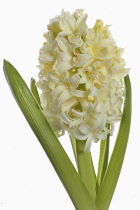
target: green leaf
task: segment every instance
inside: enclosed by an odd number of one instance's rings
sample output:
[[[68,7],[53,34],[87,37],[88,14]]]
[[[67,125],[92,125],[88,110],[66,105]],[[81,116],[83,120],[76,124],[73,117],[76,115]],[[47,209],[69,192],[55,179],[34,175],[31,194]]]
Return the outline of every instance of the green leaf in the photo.
[[[125,90],[126,94],[125,95],[125,99],[123,113],[118,134],[114,148],[110,161],[108,168],[101,186],[99,192],[98,191],[96,202],[97,210],[108,210],[110,203],[112,198],[118,181],[122,166],[125,154],[128,141],[129,133],[130,129],[131,117],[131,86],[129,76],[127,76],[124,78],[125,84]]]
[[[11,65],[8,61],[4,60],[4,72],[12,92],[19,106],[30,126],[38,139],[44,150],[51,162],[55,170],[63,184],[69,195],[76,209],[79,210],[83,209],[86,210],[95,210],[95,205],[89,193],[81,179],[70,160],[60,143],[53,132],[44,116],[40,107],[33,96],[31,92],[22,78],[15,68]]]
[[[41,106],[39,94],[36,86],[36,82],[34,78],[31,78],[31,79],[30,85],[31,91],[39,105]]]
[[[98,166],[97,181],[97,193],[100,187],[104,176],[108,165],[109,149],[109,145],[110,133],[109,135],[108,133],[107,138],[106,140],[101,140],[100,143],[100,150],[99,161]],[[107,126],[108,130],[110,127],[110,126],[108,123]]]

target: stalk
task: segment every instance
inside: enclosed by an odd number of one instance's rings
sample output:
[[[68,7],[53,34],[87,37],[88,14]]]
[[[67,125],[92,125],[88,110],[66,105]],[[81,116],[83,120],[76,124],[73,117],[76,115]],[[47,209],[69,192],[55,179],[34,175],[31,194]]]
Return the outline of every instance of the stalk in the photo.
[[[107,170],[108,162],[109,153],[109,149],[110,133],[109,135],[108,133],[107,138],[106,140],[101,140],[100,143],[100,150],[99,161],[98,166],[97,181],[97,187],[96,185],[97,193],[100,187],[106,171]],[[110,126],[108,123],[107,126],[108,130],[110,127]]]
[[[86,141],[76,140],[77,159],[78,169],[80,175],[90,194],[93,200],[95,200],[96,196],[96,176],[95,171],[93,165],[91,154],[90,152],[85,152],[84,150]]]

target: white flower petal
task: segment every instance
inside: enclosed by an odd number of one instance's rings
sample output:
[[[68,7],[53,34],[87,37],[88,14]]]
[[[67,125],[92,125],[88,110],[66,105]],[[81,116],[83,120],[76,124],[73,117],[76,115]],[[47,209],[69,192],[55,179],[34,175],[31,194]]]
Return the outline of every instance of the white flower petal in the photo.
[[[49,46],[44,45],[40,50],[40,53],[43,53],[48,54],[49,53],[50,55],[51,51],[51,47]]]
[[[119,80],[117,79],[122,79],[123,78],[129,73],[130,69],[121,69],[121,70],[114,72],[116,73],[112,75],[112,79]]]
[[[83,42],[80,35],[76,35],[72,34],[73,35],[68,36],[68,39],[70,43],[74,43],[76,46],[77,47],[81,46],[81,45]]]
[[[73,109],[71,110],[74,115],[79,117],[83,117],[85,114],[85,112],[75,111],[77,110]]]
[[[59,108],[55,106],[56,107],[50,107],[52,108],[49,107],[44,109],[43,111],[44,115],[46,115],[48,117],[52,117],[52,119],[55,114],[55,117],[58,117],[58,115],[60,112],[60,108]]]
[[[54,61],[54,56],[48,56],[50,55],[46,56],[46,54],[41,54],[39,57],[40,62],[47,63],[53,63]]]
[[[51,95],[55,97],[56,96],[62,92],[64,92],[62,91],[66,88],[65,87],[64,85],[59,85],[52,91]]]
[[[83,133],[79,130],[77,126],[73,127],[72,126],[71,132],[72,130],[72,133],[75,137],[76,139],[81,140],[86,140],[87,139],[87,135]]]
[[[87,39],[93,42],[95,38],[95,31],[93,29],[89,28],[87,30]]]
[[[72,65],[70,61],[65,62],[67,61],[62,61],[57,67],[57,71],[58,73],[62,73],[72,68]]]
[[[61,36],[57,36],[56,41],[57,39],[58,44],[61,49],[61,50],[65,52],[65,51],[69,51],[70,44],[65,38]]]
[[[87,135],[91,132],[91,128],[83,121],[79,127],[79,129],[83,134],[87,134]]]
[[[62,31],[70,31],[71,33],[75,31],[76,27],[76,21],[74,17],[69,15],[70,16],[66,16],[64,19],[63,17],[61,18],[60,19],[59,25]]]
[[[86,91],[79,90],[72,88],[71,87],[70,92],[73,96],[80,97],[85,97],[86,95]]]
[[[60,77],[56,74],[51,72],[49,72],[48,75],[49,80],[56,83],[60,83],[61,81]]]
[[[72,120],[70,124],[69,123],[70,128],[75,127],[73,126],[77,126],[82,122],[82,118],[79,118]]]
[[[85,60],[86,61],[90,59],[91,57],[92,59],[91,55],[87,54],[77,54],[78,61],[79,60]]]
[[[72,35],[72,34],[70,30],[64,30],[66,31],[59,32],[59,36],[63,37],[67,36]]]
[[[86,113],[89,111],[89,101],[84,98],[80,98],[78,99],[82,107],[82,111]]]
[[[60,115],[60,119],[65,123],[67,124],[71,123],[71,120],[63,111]]]
[[[63,113],[64,112],[68,110],[73,106],[76,104],[77,104],[77,100],[76,97],[72,97],[69,99],[64,103],[63,102],[62,109]]]
[[[59,52],[59,56],[61,60],[66,62],[72,60],[72,57],[69,51],[65,51],[67,52]]]
[[[86,141],[85,147],[84,151],[86,152],[90,152],[90,150],[92,142],[92,137],[93,136],[89,135]]]
[[[62,104],[68,100],[71,96],[71,93],[70,95],[69,90],[65,89],[64,89],[60,96],[58,100],[58,106],[62,105]]]
[[[77,67],[82,67],[87,61],[86,60],[83,60],[79,61],[75,61],[74,60],[73,65]]]
[[[77,25],[78,30],[79,29],[83,28],[84,25],[85,27],[87,16],[87,14],[82,14],[84,15],[81,15],[78,19],[76,23]]]
[[[102,140],[106,140],[107,136],[107,133],[106,132],[96,131],[96,133],[95,131],[93,135],[97,138],[95,139]]]
[[[69,80],[72,85],[73,88],[77,88],[79,85],[80,81],[80,77],[78,73],[74,74],[70,79],[71,80]]]

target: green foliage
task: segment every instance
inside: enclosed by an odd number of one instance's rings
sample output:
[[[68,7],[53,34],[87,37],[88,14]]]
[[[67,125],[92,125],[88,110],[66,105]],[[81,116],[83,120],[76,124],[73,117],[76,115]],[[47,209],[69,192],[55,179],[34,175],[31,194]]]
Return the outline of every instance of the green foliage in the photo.
[[[112,155],[108,164],[109,146],[109,134],[106,141],[101,141],[98,167],[98,171],[97,178],[94,169],[94,165],[92,159],[91,153],[84,151],[85,141],[80,141],[76,139],[71,139],[71,141],[76,161],[78,168],[78,173],[52,130],[42,112],[40,105],[40,100],[38,92],[35,83],[34,79],[31,80],[31,92],[22,78],[18,72],[8,61],[4,60],[4,72],[8,83],[10,87],[14,97],[18,104],[26,119],[40,143],[51,162],[57,174],[62,182],[70,197],[74,205],[77,210],[108,210],[118,181],[122,166],[127,146],[130,128],[131,116],[131,86],[129,76],[124,77],[125,87],[125,99],[124,104],[123,113],[118,134]]]
[[[4,60],[4,72],[8,83],[10,87],[14,97],[30,126],[38,139],[44,150],[51,162],[57,174],[62,182],[70,197],[76,209],[79,210],[83,209],[86,210],[95,210],[95,205],[87,189],[81,179],[70,160],[60,143],[53,132],[44,116],[40,107],[33,95],[20,75],[17,71],[8,61]]]

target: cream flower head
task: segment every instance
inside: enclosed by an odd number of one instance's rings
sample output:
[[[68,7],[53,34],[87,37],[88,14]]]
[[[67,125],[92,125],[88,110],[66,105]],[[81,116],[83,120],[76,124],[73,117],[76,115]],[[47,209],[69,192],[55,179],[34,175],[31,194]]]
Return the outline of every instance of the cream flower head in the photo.
[[[120,121],[122,113],[122,108],[124,91],[123,78],[128,74],[129,70],[125,68],[125,60],[121,57],[123,50],[117,47],[106,24],[105,26],[101,20],[97,20],[93,28],[88,28],[87,23],[86,25],[87,14],[83,13],[83,10],[76,10],[73,14],[63,11],[60,16],[58,16],[51,20],[48,26],[48,32],[44,35],[46,40],[43,46],[40,50],[39,61],[39,70],[40,68],[38,87],[42,90],[41,97],[41,103],[44,113],[54,132],[59,136],[63,135],[65,131],[68,131],[71,136],[80,140],[86,140],[85,150],[89,152],[92,141],[105,140],[108,133],[113,132],[114,123]],[[105,127],[108,122],[111,126],[110,130]]]

